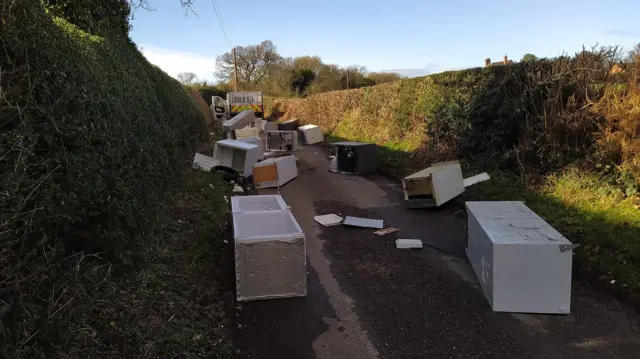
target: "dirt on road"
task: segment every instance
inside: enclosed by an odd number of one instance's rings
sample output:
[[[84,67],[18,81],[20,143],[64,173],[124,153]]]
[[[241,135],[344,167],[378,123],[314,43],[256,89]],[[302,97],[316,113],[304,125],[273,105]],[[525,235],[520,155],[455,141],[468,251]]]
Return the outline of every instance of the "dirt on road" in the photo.
[[[239,305],[237,343],[246,358],[593,358],[640,358],[640,317],[638,313],[589,287],[586,283],[574,280],[571,314],[565,316],[498,313],[492,312],[464,255],[466,232],[462,210],[455,203],[433,210],[408,210],[403,205],[400,184],[378,176],[349,176],[328,172],[328,159],[321,147],[309,146],[297,154],[299,177],[279,189],[306,235],[308,263],[308,297],[262,301]],[[374,235],[372,229],[346,228],[341,226],[325,228],[313,221],[313,216],[329,213],[385,219],[385,225],[401,228],[400,232],[383,236]],[[426,247],[421,250],[398,250],[392,242],[398,237],[421,239]],[[261,193],[276,193],[271,189]]]

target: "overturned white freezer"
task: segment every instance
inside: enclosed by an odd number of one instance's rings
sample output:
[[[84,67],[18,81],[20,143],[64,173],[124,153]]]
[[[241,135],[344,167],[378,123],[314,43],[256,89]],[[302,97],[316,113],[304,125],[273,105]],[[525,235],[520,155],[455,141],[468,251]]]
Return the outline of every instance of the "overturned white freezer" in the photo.
[[[237,171],[243,175],[243,177],[248,177],[252,175],[253,164],[264,158],[263,152],[260,146],[253,144],[235,140],[222,140],[215,143],[213,157],[216,165],[229,167]]]
[[[256,188],[263,188],[280,187],[298,176],[297,166],[295,156],[291,155],[287,156],[270,158],[253,165],[253,177]]]
[[[466,253],[487,299],[494,311],[505,312],[564,314],[570,313],[572,256],[574,246],[563,236],[521,202],[466,202],[468,217],[468,242]]]
[[[307,292],[306,269],[306,249],[305,236],[297,222],[289,210],[261,210],[262,203],[269,208],[282,205],[281,197],[268,199],[263,197],[245,206],[254,211],[238,211],[243,206],[236,201],[236,209],[233,215],[236,287],[237,300],[241,301],[306,296]]]
[[[405,203],[408,208],[421,208],[438,207],[449,201],[464,192],[465,188],[480,182],[488,180],[490,178],[487,173],[483,173],[464,179],[462,173],[461,166],[458,161],[436,162],[429,167],[406,177],[403,180],[404,197]]]

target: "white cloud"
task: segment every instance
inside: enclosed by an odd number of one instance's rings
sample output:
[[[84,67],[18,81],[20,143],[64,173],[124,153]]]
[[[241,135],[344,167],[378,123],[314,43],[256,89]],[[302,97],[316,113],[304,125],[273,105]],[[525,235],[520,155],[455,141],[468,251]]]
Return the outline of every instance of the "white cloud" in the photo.
[[[149,62],[157,66],[174,78],[180,73],[185,72],[191,72],[196,74],[199,80],[206,80],[211,81],[215,79],[213,73],[215,70],[215,58],[205,56],[187,52],[176,51],[168,49],[142,45],[142,52]]]

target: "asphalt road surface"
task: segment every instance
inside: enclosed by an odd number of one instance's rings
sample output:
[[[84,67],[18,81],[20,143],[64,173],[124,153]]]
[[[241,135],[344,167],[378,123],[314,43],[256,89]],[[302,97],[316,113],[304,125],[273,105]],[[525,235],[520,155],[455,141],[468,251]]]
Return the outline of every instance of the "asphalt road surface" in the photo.
[[[308,264],[308,296],[304,298],[257,301],[240,305],[238,343],[245,357],[266,359],[309,358],[588,358],[640,358],[640,316],[633,310],[579,281],[573,280],[571,315],[541,315],[500,313],[492,312],[465,257],[466,232],[462,208],[454,203],[432,210],[409,210],[402,205],[402,184],[375,175],[349,176],[329,172],[327,156],[321,146],[310,146],[297,153],[299,177],[279,189],[306,235]],[[325,228],[314,222],[313,216],[329,213],[384,219],[386,225],[401,228],[400,232],[384,236],[373,235],[373,229],[346,228],[341,226]],[[421,250],[401,250],[394,247],[395,238],[420,238],[426,246]],[[277,193],[277,190],[265,190],[260,193]]]

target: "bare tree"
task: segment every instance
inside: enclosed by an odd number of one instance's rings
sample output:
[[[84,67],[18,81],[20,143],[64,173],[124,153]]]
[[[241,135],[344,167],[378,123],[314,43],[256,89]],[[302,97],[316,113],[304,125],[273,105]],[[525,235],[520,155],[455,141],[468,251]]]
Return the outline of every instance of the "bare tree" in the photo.
[[[252,88],[259,84],[271,74],[282,60],[282,58],[277,52],[275,45],[271,41],[267,40],[259,44],[241,47],[236,47],[236,59],[238,71],[238,80],[240,87],[247,87]],[[234,77],[234,59],[231,51],[217,57],[216,62],[216,76],[229,81],[233,81]]]
[[[184,72],[177,75],[178,80],[185,85],[192,85],[196,80],[197,82],[197,77],[194,73],[188,72]]]
[[[640,43],[638,43],[629,51],[628,56],[628,60],[631,62],[636,62],[640,63]]]

